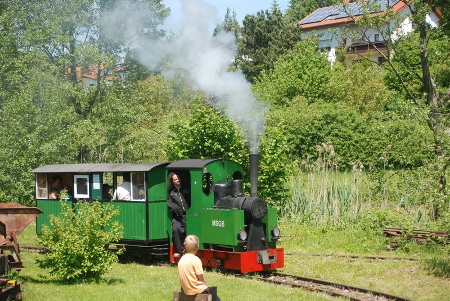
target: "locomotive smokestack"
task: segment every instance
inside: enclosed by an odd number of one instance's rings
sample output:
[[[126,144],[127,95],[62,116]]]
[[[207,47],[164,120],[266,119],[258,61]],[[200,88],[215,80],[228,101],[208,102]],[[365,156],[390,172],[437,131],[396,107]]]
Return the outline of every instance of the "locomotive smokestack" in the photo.
[[[257,196],[258,173],[259,161],[259,156],[261,155],[257,154],[259,153],[249,154],[250,160],[250,176],[251,192],[250,196],[255,197]]]

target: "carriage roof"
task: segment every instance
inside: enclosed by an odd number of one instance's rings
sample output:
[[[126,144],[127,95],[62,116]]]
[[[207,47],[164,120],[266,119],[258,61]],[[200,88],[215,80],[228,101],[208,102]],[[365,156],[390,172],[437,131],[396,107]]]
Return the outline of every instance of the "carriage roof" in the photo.
[[[167,163],[97,163],[95,164],[61,164],[47,165],[39,167],[31,171],[33,173],[79,173],[102,172],[131,172],[148,171],[156,167],[169,164]]]

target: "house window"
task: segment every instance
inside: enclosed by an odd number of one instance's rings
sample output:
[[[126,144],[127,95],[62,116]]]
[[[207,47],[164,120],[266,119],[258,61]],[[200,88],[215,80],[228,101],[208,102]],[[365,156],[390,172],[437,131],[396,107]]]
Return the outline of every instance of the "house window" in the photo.
[[[376,42],[380,41],[380,34],[375,34],[374,37],[374,41]]]

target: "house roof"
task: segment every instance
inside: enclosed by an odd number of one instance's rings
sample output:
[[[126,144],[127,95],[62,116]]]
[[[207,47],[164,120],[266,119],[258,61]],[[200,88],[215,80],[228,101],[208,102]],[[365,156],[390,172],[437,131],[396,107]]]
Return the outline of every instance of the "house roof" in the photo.
[[[299,26],[304,29],[316,27],[328,26],[342,23],[353,22],[352,16],[353,17],[361,16],[364,11],[360,6],[362,2],[354,2],[346,4],[346,9],[344,9],[344,5],[339,5],[327,7],[319,8],[297,23]],[[405,3],[399,0],[378,0],[378,5],[370,10],[370,14],[376,14],[385,11],[388,7],[395,11],[401,11],[406,5]]]
[[[100,64],[100,68],[99,65],[90,65],[89,64],[87,73],[85,72],[81,66],[79,66],[75,67],[76,72],[78,77],[85,78],[93,80],[96,80],[98,75],[99,70],[103,70],[104,68],[104,64]],[[108,75],[104,77],[108,82],[115,80],[120,79],[119,77],[111,75]],[[116,71],[117,73],[122,72],[124,72],[126,67],[122,66],[123,67],[119,67]],[[71,69],[70,66],[67,70],[67,74],[71,73]]]

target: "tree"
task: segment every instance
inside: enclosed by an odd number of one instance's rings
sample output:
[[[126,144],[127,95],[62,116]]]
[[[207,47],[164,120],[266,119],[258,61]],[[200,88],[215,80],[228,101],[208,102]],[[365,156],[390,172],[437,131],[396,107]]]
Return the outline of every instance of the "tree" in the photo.
[[[389,79],[395,78],[398,85],[410,101],[415,104],[419,117],[424,116],[427,125],[433,137],[435,158],[433,166],[436,172],[434,182],[437,193],[435,197],[434,208],[435,216],[438,217],[443,207],[449,205],[449,198],[446,188],[447,169],[450,163],[450,141],[447,131],[449,127],[448,112],[450,97],[450,82],[448,81],[449,63],[448,51],[431,51],[436,44],[432,42],[448,38],[446,29],[448,25],[448,16],[441,20],[442,27],[432,28],[427,22],[426,15],[438,5],[443,5],[444,11],[448,11],[448,4],[439,1],[417,0],[403,1],[409,10],[410,14],[397,16],[395,26],[386,26],[390,20],[395,20],[395,13],[390,11],[374,16],[369,13],[371,6],[363,6],[366,10],[362,18],[354,19],[358,27],[359,34],[367,41],[371,41],[366,34],[366,28],[375,28],[381,32],[390,53],[383,55],[387,61],[383,66],[394,75]],[[410,18],[415,26],[415,34],[395,40],[393,34],[406,16]],[[408,45],[404,43],[413,43]]]
[[[263,72],[255,85],[255,91],[265,100],[277,106],[290,106],[291,102],[294,97],[303,97],[312,102],[325,97],[326,87],[330,79],[330,73],[331,69],[326,57],[316,46],[315,40],[299,42],[292,51],[275,62],[273,71],[269,72]]]
[[[30,54],[25,61],[29,69],[25,71],[16,79],[20,81],[21,90],[11,91],[10,97],[5,98],[0,109],[0,121],[2,125],[0,129],[0,184],[3,188],[0,193],[1,197],[6,201],[19,201],[24,204],[32,204],[33,178],[29,172],[39,164],[51,162],[70,162],[77,155],[77,144],[72,138],[73,126],[78,118],[70,108],[65,106],[65,101],[68,84],[63,78],[56,76],[50,71],[44,71],[48,65],[40,60],[39,55],[33,60]]]
[[[242,30],[236,17],[236,13],[234,10],[232,11],[228,8],[227,7],[227,11],[224,17],[222,24],[221,24],[215,28],[214,32],[214,36],[218,35],[221,31],[230,32],[232,32],[237,42],[238,41],[239,41],[242,35]],[[234,60],[232,67],[233,69],[237,69],[238,67],[238,61],[235,57]]]
[[[242,141],[242,134],[237,125],[220,112],[215,110],[205,103],[199,101],[193,103],[189,111],[172,123],[166,146],[167,155],[170,161],[189,158],[224,158],[236,161],[244,167],[246,189],[250,190],[249,165],[249,148],[247,141]],[[274,205],[280,204],[286,196],[284,185],[287,175],[286,167],[287,157],[283,147],[285,138],[277,127],[268,128],[261,142],[259,180],[258,178],[259,195]]]
[[[205,103],[199,102],[192,103],[189,116],[179,116],[173,124],[169,127],[171,131],[168,136],[166,150],[169,161],[190,158],[224,158],[234,160],[241,163],[246,162],[246,155],[248,151],[242,139],[242,134],[238,129],[237,125]]]
[[[218,26],[216,27],[214,31],[214,35],[217,35],[220,31],[233,32],[234,35],[237,41],[240,38],[241,34],[241,28],[238,21],[236,16],[236,12],[234,10],[230,10],[230,8],[227,8],[226,14],[225,14],[223,22]]]
[[[84,103],[79,97],[80,91],[75,89],[69,99],[74,108],[76,113],[85,118],[89,114],[99,95],[103,92],[101,82],[110,70],[114,70],[120,60],[119,54],[131,45],[125,33],[129,28],[125,26],[127,19],[122,16],[132,15],[132,11],[139,10],[139,20],[146,20],[143,26],[131,36],[138,39],[142,35],[160,36],[165,34],[158,28],[170,11],[162,5],[160,0],[132,1],[125,5],[119,1],[113,0],[83,0],[67,1],[63,0],[47,1],[33,1],[22,0],[8,3],[7,10],[13,22],[13,29],[17,34],[19,48],[23,51],[33,51],[37,49],[46,55],[49,62],[57,68],[60,76],[65,75],[75,88],[80,82],[80,67],[87,71],[89,66],[95,65],[97,69],[97,84],[94,91]],[[121,19],[112,19],[116,5],[120,5]],[[115,30],[115,37],[107,34]]]
[[[262,71],[268,72],[273,69],[273,66],[278,57],[286,54],[293,49],[297,42],[300,41],[300,30],[296,27],[294,23],[289,22],[283,15],[275,1],[270,10],[257,12],[257,15],[246,15],[243,21],[242,36],[239,40],[238,56],[236,59],[238,67],[242,70],[246,78],[249,82],[254,83]]]

